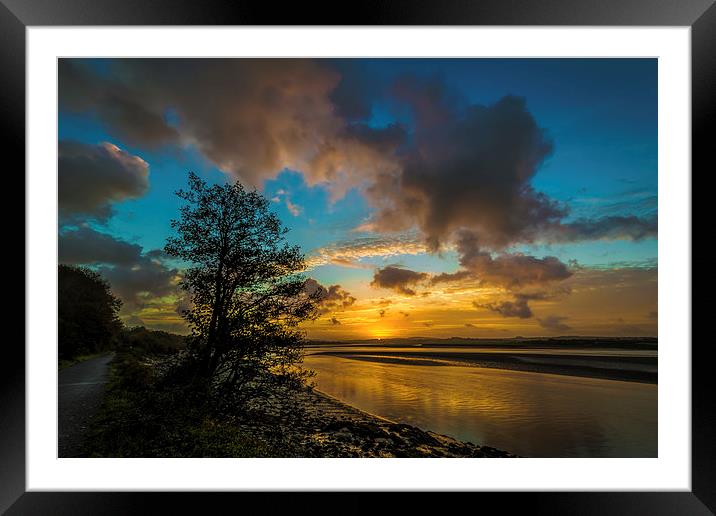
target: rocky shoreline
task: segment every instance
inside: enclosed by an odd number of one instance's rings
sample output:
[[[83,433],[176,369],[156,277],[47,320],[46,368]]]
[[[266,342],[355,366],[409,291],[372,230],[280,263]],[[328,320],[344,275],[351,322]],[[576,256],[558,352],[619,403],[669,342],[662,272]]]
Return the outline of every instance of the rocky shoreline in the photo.
[[[297,390],[275,386],[268,395],[250,402],[243,414],[236,417],[235,422],[243,431],[274,449],[282,450],[281,455],[288,457],[345,457],[368,458],[415,457],[515,457],[513,454],[487,446],[481,446],[405,424],[393,422],[362,411],[315,389],[307,388]]]

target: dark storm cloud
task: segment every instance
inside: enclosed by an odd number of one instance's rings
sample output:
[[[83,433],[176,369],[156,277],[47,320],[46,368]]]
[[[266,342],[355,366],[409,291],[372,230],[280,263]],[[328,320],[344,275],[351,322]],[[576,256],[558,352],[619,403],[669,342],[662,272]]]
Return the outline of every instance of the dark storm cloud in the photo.
[[[58,149],[58,198],[60,215],[63,219],[92,218],[105,221],[111,213],[111,204],[121,201],[140,197],[146,193],[149,187],[148,176],[148,164],[140,158],[132,155],[107,142],[97,145],[90,145],[73,141],[60,141]]]
[[[346,309],[355,303],[357,299],[339,285],[332,285],[326,288],[313,278],[310,278],[305,281],[304,289],[310,295],[317,293],[320,300],[319,305],[319,313],[322,314]]]
[[[367,67],[359,60],[336,59],[324,62],[325,65],[337,71],[340,76],[340,80],[335,88],[330,94],[330,98],[338,115],[349,120],[364,121],[371,116],[374,99],[380,92],[380,86],[374,79]]]
[[[58,250],[60,263],[80,265],[87,265],[105,263],[120,265],[132,265],[141,257],[142,247],[116,238],[107,234],[96,231],[88,227],[81,227],[75,230],[64,231],[59,235]]]
[[[525,286],[542,285],[561,281],[570,277],[573,273],[568,266],[555,257],[549,256],[542,258],[516,253],[500,253],[495,255],[482,249],[479,245],[478,238],[474,233],[463,231],[458,235],[457,248],[462,270],[452,273],[441,274],[433,277],[431,283],[437,283],[462,280],[468,278],[473,278],[487,285],[500,286],[509,289],[517,289]]]
[[[70,112],[85,112],[92,113],[114,133],[128,143],[150,147],[176,141],[178,137],[177,131],[166,123],[161,103],[145,94],[140,86],[131,80],[120,81],[113,77],[104,77],[90,69],[80,61],[69,59],[59,59],[59,101],[61,109]]]
[[[384,268],[376,270],[374,274],[371,286],[390,289],[402,294],[412,296],[416,294],[415,290],[408,287],[420,283],[428,278],[428,274],[394,266],[388,266]]]
[[[123,300],[125,309],[135,309],[141,307],[146,300],[177,293],[177,279],[179,272],[174,268],[168,266],[158,257],[161,253],[151,251],[143,254],[141,246],[124,241],[107,234],[98,232],[88,227],[82,227],[78,229],[63,231],[58,238],[59,262],[74,265],[90,265],[109,282],[113,292]]]
[[[568,331],[573,328],[563,322],[569,318],[567,317],[555,315],[549,315],[545,317],[536,319],[541,327],[553,331]]]
[[[533,314],[525,299],[517,298],[513,301],[503,301],[496,303],[492,303],[477,305],[474,306],[485,308],[498,313],[505,317],[531,318]]]
[[[530,183],[538,168],[552,152],[552,142],[527,109],[524,98],[508,96],[489,106],[467,105],[451,94],[441,82],[404,79],[396,90],[399,100],[411,105],[414,116],[414,130],[411,136],[411,145],[402,155],[402,167],[395,174],[379,176],[367,192],[380,211],[373,222],[376,229],[396,230],[418,225],[432,248],[436,249],[448,242],[454,232],[462,228],[470,228],[478,234],[484,246],[494,249],[502,248],[536,233],[543,226],[555,223],[567,214],[565,208],[534,189]]]
[[[544,299],[544,294],[518,294],[514,294],[514,299],[502,301],[494,303],[488,303],[482,304],[475,302],[473,303],[476,308],[484,308],[500,314],[504,317],[513,317],[525,319],[533,317],[533,313],[527,301],[538,299]]]
[[[166,266],[160,262],[142,257],[132,266],[121,265],[97,267],[98,272],[109,281],[113,291],[122,299],[128,308],[133,309],[142,307],[145,301],[177,293],[177,270]]]
[[[569,214],[569,207],[534,189],[531,182],[540,167],[553,151],[553,143],[544,129],[540,127],[528,109],[524,97],[507,96],[490,105],[469,105],[438,80],[429,81],[405,78],[394,88],[397,101],[409,105],[413,114],[413,127],[409,144],[400,148],[400,167],[378,175],[366,191],[371,202],[378,210],[373,220],[362,228],[383,231],[401,230],[416,226],[421,230],[430,249],[437,249],[452,241],[461,230],[468,229],[477,237],[485,250],[498,251],[516,244],[542,241],[561,242],[608,239],[639,240],[656,236],[656,217],[644,218],[632,215],[612,216],[563,222]]]

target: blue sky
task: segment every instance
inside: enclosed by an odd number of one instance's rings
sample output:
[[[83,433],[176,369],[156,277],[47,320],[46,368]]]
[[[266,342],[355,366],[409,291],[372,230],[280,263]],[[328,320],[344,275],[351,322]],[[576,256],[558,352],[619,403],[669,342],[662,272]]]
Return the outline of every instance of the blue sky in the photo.
[[[357,122],[376,130],[398,124],[405,129],[409,146],[416,112],[394,95],[393,85],[404,76],[440,82],[455,106],[493,105],[507,95],[523,97],[530,114],[553,145],[553,151],[538,165],[529,185],[570,211],[561,221],[566,224],[579,219],[595,220],[611,216],[634,216],[644,219],[656,217],[657,181],[657,59],[367,59],[318,63],[342,80],[351,95],[368,107]],[[148,163],[148,186],[144,194],[111,201],[112,216],[103,220],[87,217],[84,223],[119,240],[138,244],[146,251],[162,248],[170,232],[169,219],[177,216],[179,203],[173,192],[186,185],[187,172],[194,171],[212,183],[243,178],[240,173],[230,170],[206,148],[208,144],[188,107],[165,101],[146,77],[136,88],[126,67],[113,60],[94,60],[77,65],[85,70],[85,81],[94,81],[83,94],[88,102],[62,102],[58,127],[60,141],[71,140],[94,146],[107,141]],[[376,200],[365,195],[365,184],[354,180],[344,197],[332,201],[332,181],[318,181],[297,167],[284,167],[262,175],[258,188],[270,199],[274,210],[290,229],[289,238],[311,256],[319,249],[353,243],[358,238],[395,238],[396,232],[356,232],[356,228],[376,215]],[[656,235],[644,237],[546,242],[513,241],[503,252],[528,254],[538,258],[550,256],[585,267],[602,267],[626,263],[653,267],[658,256]],[[370,282],[375,270],[390,264],[427,273],[455,272],[461,268],[459,252],[449,245],[441,253],[427,252],[363,257],[355,262],[363,268],[324,264],[311,269],[311,276],[325,284],[359,285]],[[165,124],[187,133],[177,140],[151,145],[130,137],[102,107],[97,88],[110,88],[107,83],[135,89],[133,102],[146,103],[147,109],[160,110]],[[419,224],[397,234],[420,240],[422,231]],[[357,121],[347,118],[341,121],[349,126]]]

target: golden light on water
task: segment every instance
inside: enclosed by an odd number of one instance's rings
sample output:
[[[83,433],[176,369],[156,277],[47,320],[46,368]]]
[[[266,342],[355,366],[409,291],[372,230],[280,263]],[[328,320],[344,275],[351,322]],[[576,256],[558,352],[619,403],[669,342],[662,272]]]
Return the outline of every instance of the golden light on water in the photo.
[[[650,384],[466,366],[426,367],[413,357],[403,356],[399,365],[376,358],[364,360],[321,354],[306,356],[304,365],[318,373],[314,379],[319,389],[365,411],[394,420],[400,420],[468,441],[484,443],[528,457],[599,456],[624,457],[654,457],[657,452],[657,385]],[[619,428],[604,432],[600,427],[610,421],[620,421]],[[349,355],[357,348],[326,347],[321,350],[343,352]],[[365,350],[378,351],[385,348],[374,346]],[[441,354],[451,350],[441,347]],[[390,355],[395,356],[395,350],[391,348]]]

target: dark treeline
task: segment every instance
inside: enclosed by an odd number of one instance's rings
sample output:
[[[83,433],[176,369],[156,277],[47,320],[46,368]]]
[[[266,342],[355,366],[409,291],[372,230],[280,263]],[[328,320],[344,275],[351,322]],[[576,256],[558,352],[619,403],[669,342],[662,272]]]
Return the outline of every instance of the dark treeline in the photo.
[[[58,351],[60,359],[71,359],[81,355],[91,354],[112,349],[116,346],[123,326],[118,317],[121,301],[112,294],[109,283],[98,274],[86,268],[64,265],[60,265],[58,271]]]
[[[141,326],[122,329],[118,343],[118,350],[140,350],[147,353],[157,355],[172,354],[182,350],[186,347],[185,338],[184,336],[171,333],[159,330],[151,330]]]
[[[140,326],[127,329],[117,316],[122,303],[111,291],[111,285],[99,274],[87,268],[65,265],[60,265],[58,269],[58,354],[60,360],[71,361],[83,355],[89,355],[112,350],[130,350],[141,351],[152,354],[171,354],[185,348],[185,340],[183,336],[157,330],[150,330]]]

